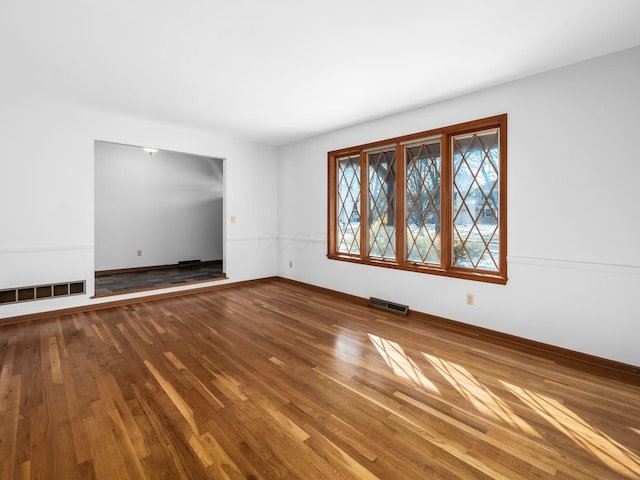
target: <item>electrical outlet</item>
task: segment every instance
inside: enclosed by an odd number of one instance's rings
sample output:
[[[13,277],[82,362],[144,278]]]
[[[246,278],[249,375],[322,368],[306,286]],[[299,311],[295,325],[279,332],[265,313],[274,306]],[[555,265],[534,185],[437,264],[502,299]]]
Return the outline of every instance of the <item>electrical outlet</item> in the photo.
[[[236,221],[236,216],[234,215],[232,215],[230,219],[231,221],[231,223],[235,223]]]
[[[292,260],[290,260],[289,263],[289,268],[292,268],[293,264]]]
[[[142,250],[137,250],[137,256],[141,256],[142,254]]]
[[[474,295],[469,293],[467,294],[466,295],[466,303],[469,305],[474,305]]]

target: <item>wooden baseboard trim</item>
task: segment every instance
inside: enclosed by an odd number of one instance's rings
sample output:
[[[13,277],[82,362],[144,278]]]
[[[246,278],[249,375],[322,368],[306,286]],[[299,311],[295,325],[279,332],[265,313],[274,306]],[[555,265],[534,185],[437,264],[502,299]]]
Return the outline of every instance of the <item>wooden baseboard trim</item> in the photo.
[[[295,280],[282,277],[276,277],[275,280],[279,282],[307,288],[311,290],[347,300],[358,304],[366,306],[368,303],[368,299],[361,297],[349,294],[343,292],[322,287]]]
[[[568,349],[489,329],[421,312],[410,310],[408,317],[423,321],[432,326],[497,345],[508,347],[527,354],[531,354],[554,362],[558,364],[625,383],[640,386],[640,367]],[[354,302],[360,305],[367,305],[368,299],[286,278],[277,277],[277,281],[299,286]]]
[[[243,286],[266,282],[275,280],[278,277],[266,277],[264,278],[228,283],[197,288],[193,288],[144,296],[85,305],[63,309],[11,317],[0,319],[0,326],[25,322],[30,321],[37,321],[59,316],[94,311],[116,307],[143,303],[183,296],[194,295],[231,288],[237,288]]]
[[[523,353],[532,354],[564,366],[605,377],[640,386],[640,367],[596,356],[502,332],[420,312],[412,312],[413,317],[427,322],[431,325],[471,337],[478,338],[491,343],[515,349]]]

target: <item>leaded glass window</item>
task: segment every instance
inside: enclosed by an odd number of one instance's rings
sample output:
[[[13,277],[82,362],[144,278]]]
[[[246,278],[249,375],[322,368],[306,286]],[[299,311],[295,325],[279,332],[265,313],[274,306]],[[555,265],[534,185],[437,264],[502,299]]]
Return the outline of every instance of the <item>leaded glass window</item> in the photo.
[[[329,258],[440,275],[505,284],[507,280],[506,229],[506,114],[386,140],[329,153]]]
[[[406,175],[406,259],[413,262],[436,264],[440,266],[441,260],[440,248],[441,244],[441,170],[440,139],[405,147]]]

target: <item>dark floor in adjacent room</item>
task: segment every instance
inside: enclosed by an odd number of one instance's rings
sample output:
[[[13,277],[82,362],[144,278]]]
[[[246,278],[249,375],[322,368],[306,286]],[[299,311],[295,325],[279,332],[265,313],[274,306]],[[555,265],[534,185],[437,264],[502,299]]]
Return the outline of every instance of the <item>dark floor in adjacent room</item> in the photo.
[[[178,267],[119,273],[96,274],[95,281],[95,295],[100,296],[173,286],[190,283],[205,281],[223,277],[222,262],[186,267]]]

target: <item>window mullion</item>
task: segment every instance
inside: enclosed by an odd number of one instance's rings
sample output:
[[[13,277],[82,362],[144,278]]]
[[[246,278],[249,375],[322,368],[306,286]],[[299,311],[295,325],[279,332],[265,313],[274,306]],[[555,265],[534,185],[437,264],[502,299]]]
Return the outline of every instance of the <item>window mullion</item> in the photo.
[[[395,187],[396,201],[396,261],[399,265],[405,263],[406,257],[406,239],[405,239],[407,227],[406,222],[406,199],[405,195],[406,191],[406,160],[404,151],[405,149],[403,145],[399,144],[396,147],[396,183]]]
[[[440,227],[441,253],[441,266],[446,269],[451,268],[452,263],[453,241],[452,219],[453,211],[454,194],[453,189],[453,170],[451,148],[451,136],[445,133],[441,140],[441,200],[440,204],[441,208],[441,223]]]
[[[360,169],[361,175],[360,198],[361,211],[360,214],[360,259],[365,260],[369,257],[368,248],[369,202],[368,194],[369,190],[369,179],[367,159],[367,155],[364,151],[360,151]]]
[[[500,152],[499,167],[500,171],[499,176],[500,193],[499,200],[499,223],[500,227],[499,248],[500,253],[499,258],[499,264],[500,272],[506,275],[507,267],[507,164],[506,160],[507,154],[507,123],[505,121],[500,124],[499,143]]]
[[[327,213],[328,223],[327,227],[328,231],[328,255],[330,255],[337,251],[337,229],[336,227],[337,217],[337,156],[329,154],[328,171],[329,178],[328,201],[328,209]]]

